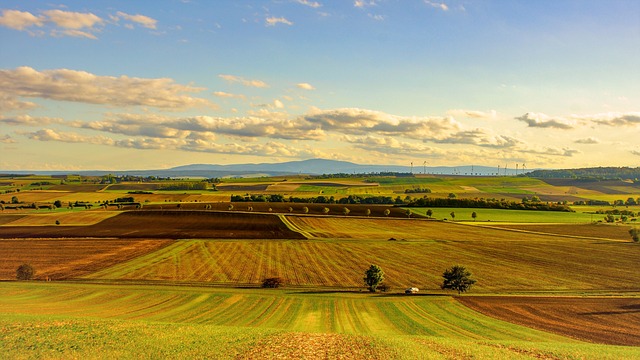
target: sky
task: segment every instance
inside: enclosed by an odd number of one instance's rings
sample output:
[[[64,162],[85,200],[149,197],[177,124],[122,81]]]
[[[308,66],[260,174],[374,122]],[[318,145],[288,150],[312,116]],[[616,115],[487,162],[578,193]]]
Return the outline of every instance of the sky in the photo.
[[[0,4],[0,170],[114,170],[159,169],[188,164],[268,163],[319,158],[374,164],[445,166],[475,165],[538,168],[570,168],[604,166],[640,166],[640,0],[539,0],[535,1],[445,0],[270,0],[39,1],[3,0]]]

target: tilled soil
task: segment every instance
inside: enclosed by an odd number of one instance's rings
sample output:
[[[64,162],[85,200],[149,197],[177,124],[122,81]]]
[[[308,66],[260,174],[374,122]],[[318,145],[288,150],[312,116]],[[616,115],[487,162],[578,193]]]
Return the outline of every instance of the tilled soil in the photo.
[[[460,302],[473,309],[489,316],[510,322],[590,342],[617,345],[640,346],[640,298],[560,297],[467,296],[458,298]]]

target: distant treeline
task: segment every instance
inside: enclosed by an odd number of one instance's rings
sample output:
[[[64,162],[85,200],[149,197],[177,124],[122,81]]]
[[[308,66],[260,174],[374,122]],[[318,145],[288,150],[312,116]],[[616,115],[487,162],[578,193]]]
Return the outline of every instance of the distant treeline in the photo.
[[[280,202],[303,203],[337,204],[378,204],[397,205],[406,203],[399,197],[394,198],[387,196],[365,196],[351,195],[336,200],[333,196],[327,197],[325,196],[309,197],[302,198],[298,197],[291,197],[286,198],[282,195],[275,194],[269,195],[231,195],[231,202]]]
[[[511,209],[516,210],[531,210],[552,211],[575,212],[571,208],[566,205],[561,204],[532,201],[526,201],[520,202],[491,199],[468,199],[446,198],[434,198],[425,197],[411,201],[406,205],[409,207],[446,207],[469,208]]]
[[[369,173],[339,173],[316,175],[305,177],[309,180],[314,179],[321,179],[344,178],[357,178],[380,177],[415,177],[414,173],[392,172],[373,172]]]
[[[535,178],[553,178],[595,180],[632,179],[636,181],[640,176],[640,167],[635,168],[625,167],[599,167],[595,168],[564,169],[554,170],[535,170],[524,175]]]

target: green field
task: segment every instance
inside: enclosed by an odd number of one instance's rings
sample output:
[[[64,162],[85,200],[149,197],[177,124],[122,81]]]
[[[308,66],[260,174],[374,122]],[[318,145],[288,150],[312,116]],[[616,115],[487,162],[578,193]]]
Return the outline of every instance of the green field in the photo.
[[[208,357],[214,354],[221,358],[294,356],[308,350],[308,355],[347,356],[354,358],[417,358],[432,359],[467,357],[516,359],[533,357],[572,358],[595,357],[605,359],[640,357],[640,348],[588,344],[564,337],[497,320],[478,313],[445,296],[422,296],[412,297],[326,292],[293,292],[285,290],[225,289],[140,285],[136,287],[121,285],[2,283],[0,289],[4,294],[0,301],[0,340],[5,356],[12,358],[55,358]]]
[[[432,218],[441,220],[445,219],[450,220],[481,223],[488,222],[538,223],[590,223],[604,218],[604,215],[591,214],[582,212],[559,212],[545,211],[523,210],[491,209],[463,208],[441,208],[433,207],[431,208],[410,208],[414,213],[426,216],[427,210],[431,209],[433,213]],[[473,211],[477,216],[475,221],[472,216]],[[455,212],[455,219],[451,217],[451,212]]]

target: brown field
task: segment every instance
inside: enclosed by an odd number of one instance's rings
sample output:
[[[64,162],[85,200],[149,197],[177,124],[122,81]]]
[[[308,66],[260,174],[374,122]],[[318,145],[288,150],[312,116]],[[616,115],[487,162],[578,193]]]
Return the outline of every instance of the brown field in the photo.
[[[96,224],[104,220],[119,214],[121,212],[115,211],[92,210],[88,211],[64,212],[63,213],[47,212],[30,212],[25,215],[17,217],[15,220],[3,223],[0,219],[0,226],[53,226],[57,220],[62,224],[66,226],[84,226]]]
[[[303,238],[301,235],[288,229],[277,216],[268,214],[232,213],[178,210],[165,210],[161,211],[128,211],[106,219],[97,224],[79,227],[61,225],[57,226],[3,226],[0,232],[0,237],[7,238],[49,238],[72,237],[116,238],[148,238],[171,239],[200,238],[280,239],[292,239]]]
[[[466,296],[457,299],[467,306],[486,315],[510,322],[591,342],[617,345],[640,346],[640,298],[592,298],[532,297],[506,297],[484,296],[480,297]]]
[[[157,250],[172,243],[172,241],[164,240],[130,240],[62,239],[32,240],[0,240],[0,280],[6,280],[15,279],[17,266],[24,263],[30,263],[36,270],[36,278],[42,280],[46,279],[57,280],[79,277]]]
[[[640,185],[619,180],[593,181],[577,181],[574,179],[541,179],[545,182],[554,186],[571,186],[580,189],[584,189],[592,191],[596,191],[605,194],[624,194],[640,192]]]
[[[630,240],[629,230],[629,226],[617,224],[613,225],[607,224],[501,224],[497,225],[492,225],[492,227],[509,229],[513,229],[540,233],[575,236],[590,238],[617,239],[618,240]]]
[[[7,212],[0,213],[0,226],[4,224],[12,222],[17,220],[25,216],[25,214],[19,213],[12,214],[8,214]]]

